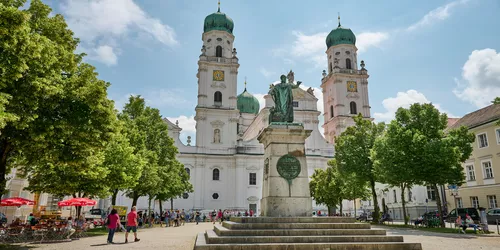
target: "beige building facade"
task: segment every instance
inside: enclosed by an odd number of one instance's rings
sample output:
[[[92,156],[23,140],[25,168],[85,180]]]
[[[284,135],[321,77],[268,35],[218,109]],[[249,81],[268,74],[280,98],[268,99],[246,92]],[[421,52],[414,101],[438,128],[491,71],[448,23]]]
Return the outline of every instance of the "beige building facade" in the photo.
[[[447,187],[446,193],[448,205],[450,209],[465,207],[482,207],[487,209],[498,208],[498,200],[500,197],[500,126],[496,124],[500,117],[500,105],[492,105],[468,114],[449,127],[450,130],[462,126],[467,126],[470,132],[475,133],[475,141],[473,144],[473,150],[472,154],[468,160],[462,164],[464,170],[465,180],[465,184],[458,188],[458,192],[454,193]]]

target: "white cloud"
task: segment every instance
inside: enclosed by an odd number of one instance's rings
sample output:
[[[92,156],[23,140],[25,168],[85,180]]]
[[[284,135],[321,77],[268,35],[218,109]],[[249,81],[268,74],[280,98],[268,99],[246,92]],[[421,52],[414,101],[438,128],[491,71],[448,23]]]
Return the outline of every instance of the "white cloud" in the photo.
[[[382,104],[385,109],[385,113],[374,113],[373,116],[377,122],[388,122],[394,119],[397,109],[401,107],[404,108],[410,108],[411,104],[418,103],[431,103],[431,101],[426,98],[424,94],[412,89],[405,92],[398,92],[396,97],[390,97],[383,100]],[[455,116],[442,108],[440,104],[432,103],[440,112],[447,113],[449,117],[455,117]]]
[[[262,67],[263,68],[259,68],[261,69],[259,70],[261,74],[265,76],[267,78],[271,77],[277,74],[275,73],[277,72],[270,71]]]
[[[180,115],[182,116],[174,117],[165,117],[169,120],[175,124],[177,120],[179,124],[178,126],[181,127],[183,132],[192,133],[194,134],[196,131],[195,126],[196,128],[196,122],[194,118],[194,115],[189,116]]]
[[[90,57],[105,64],[109,66],[115,65],[117,62],[117,56],[115,52],[114,51],[113,47],[106,45],[102,45],[104,46],[98,46],[100,47],[94,49],[94,53],[90,55]]]
[[[143,95],[147,103],[151,106],[157,108],[161,110],[165,107],[178,107],[182,105],[192,105],[188,100],[184,98],[182,94],[182,90],[178,89],[160,89],[158,90],[150,91]]]
[[[361,53],[365,51],[371,47],[380,47],[381,43],[388,39],[389,37],[389,33],[385,32],[364,32],[357,35],[356,40],[357,40],[356,45],[359,51],[359,53]]]
[[[466,3],[470,1],[471,0],[461,0],[457,1],[454,1],[447,4],[434,9],[429,12],[417,22],[413,24],[406,29],[409,31],[413,31],[418,29],[432,24],[438,21],[442,21],[445,20],[450,17],[451,13],[450,14],[451,10],[460,5],[466,4]]]
[[[494,98],[500,96],[500,53],[493,49],[488,48],[481,50],[474,50],[469,56],[462,69],[462,80],[455,79],[458,84],[457,88],[453,91],[456,96],[462,100],[469,102],[475,105],[476,107],[481,108],[489,105]]]
[[[254,94],[254,98],[255,96],[259,102],[260,107],[261,111],[264,107],[265,109],[265,101],[264,96],[267,94]]]
[[[61,3],[61,10],[65,17],[69,26],[82,41],[85,47],[96,47],[95,51],[104,46],[98,46],[104,43],[105,46],[117,48],[119,41],[126,39],[134,39],[134,36],[142,38],[146,36],[163,44],[171,47],[178,44],[175,32],[171,27],[163,23],[158,19],[150,17],[149,15],[131,0],[66,0]],[[102,61],[110,66],[111,61]],[[106,49],[109,53],[109,48]]]

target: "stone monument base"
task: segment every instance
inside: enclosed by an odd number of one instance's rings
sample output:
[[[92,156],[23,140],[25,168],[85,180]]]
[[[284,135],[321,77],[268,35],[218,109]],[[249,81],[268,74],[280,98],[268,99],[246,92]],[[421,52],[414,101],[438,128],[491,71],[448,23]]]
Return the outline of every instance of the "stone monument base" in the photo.
[[[312,208],[311,197],[305,197],[301,198],[299,197],[265,197],[261,199],[261,210],[266,212],[266,216],[271,217],[302,217],[311,215]]]

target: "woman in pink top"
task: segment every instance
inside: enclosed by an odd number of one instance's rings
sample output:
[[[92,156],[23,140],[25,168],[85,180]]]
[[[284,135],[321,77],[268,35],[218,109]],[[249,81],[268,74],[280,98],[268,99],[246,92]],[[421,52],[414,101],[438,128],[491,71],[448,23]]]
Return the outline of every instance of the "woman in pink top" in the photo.
[[[109,214],[107,220],[108,218],[107,228],[108,226],[108,236],[107,243],[109,244],[113,244],[113,240],[114,234],[117,228],[119,227],[120,219],[116,209],[112,209],[110,214]]]

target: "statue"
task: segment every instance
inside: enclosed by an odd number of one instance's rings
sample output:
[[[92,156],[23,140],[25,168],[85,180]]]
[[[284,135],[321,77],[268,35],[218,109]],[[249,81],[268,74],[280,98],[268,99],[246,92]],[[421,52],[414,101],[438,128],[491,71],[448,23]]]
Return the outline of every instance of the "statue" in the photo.
[[[293,110],[293,96],[292,89],[298,88],[302,82],[298,82],[295,85],[292,80],[291,82],[289,77],[289,83],[286,82],[287,76],[281,74],[281,82],[278,84],[270,86],[269,94],[272,98],[276,106],[270,109],[270,115],[269,122],[286,122],[291,123],[294,121]],[[290,72],[289,75],[293,80],[293,72]]]
[[[214,132],[214,143],[220,143],[220,138],[221,140],[220,135],[220,131],[219,129],[215,129]]]
[[[294,73],[291,69],[287,76],[287,78],[289,83],[293,83],[294,81]]]

